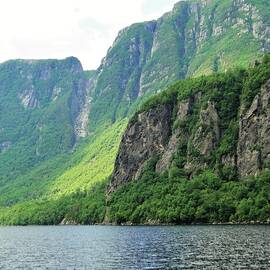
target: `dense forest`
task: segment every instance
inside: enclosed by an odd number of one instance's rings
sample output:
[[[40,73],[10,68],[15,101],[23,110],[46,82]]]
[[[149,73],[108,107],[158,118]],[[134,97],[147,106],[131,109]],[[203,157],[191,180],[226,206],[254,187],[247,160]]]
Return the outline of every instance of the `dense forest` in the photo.
[[[187,148],[193,147],[182,142],[180,137],[178,147],[171,161],[169,168],[161,172],[156,172],[156,167],[159,157],[155,155],[145,162],[143,170],[138,180],[127,182],[108,195],[107,191],[111,178],[93,185],[87,189],[49,199],[44,199],[22,202],[0,212],[0,224],[57,224],[61,223],[90,224],[106,222],[121,224],[123,223],[142,224],[173,223],[171,224],[194,223],[244,222],[268,222],[270,214],[270,175],[267,168],[255,176],[249,176],[240,179],[237,173],[237,167],[224,165],[220,161],[223,155],[235,150],[239,132],[238,124],[240,103],[243,111],[247,110],[265,82],[270,78],[270,55],[265,55],[262,62],[256,61],[253,66],[247,69],[236,69],[226,72],[180,81],[173,85],[167,90],[149,99],[131,119],[129,125],[137,121],[138,115],[162,104],[176,103],[187,98],[197,92],[203,92],[200,106],[204,107],[209,100],[214,101],[219,115],[222,120],[223,136],[215,149],[205,158],[208,165],[205,169],[198,167],[192,174],[182,166],[186,161]],[[179,122],[175,114],[172,114],[173,130],[179,127],[186,132],[191,132],[198,127],[199,106],[185,122]],[[198,153],[193,149],[191,156],[198,157]]]
[[[218,178],[221,182],[234,181],[239,185],[246,183],[242,179],[257,177],[270,165],[268,154],[268,135],[267,118],[269,114],[267,98],[268,93],[262,86],[269,76],[267,55],[261,64],[260,59],[270,50],[269,27],[269,5],[267,0],[190,0],[177,2],[171,10],[159,18],[149,21],[133,24],[121,30],[96,70],[85,71],[77,57],[68,57],[62,60],[51,59],[43,60],[10,60],[0,64],[0,224],[56,224],[61,223],[130,222],[131,216],[124,213],[129,187],[144,182],[146,176],[150,182],[169,184],[172,175],[177,175],[177,181],[190,183],[206,172]],[[163,222],[161,218],[146,214],[145,218],[138,218],[137,223],[152,220]],[[147,202],[147,197],[132,206],[133,212]],[[154,162],[152,171],[146,172],[147,162]],[[145,118],[146,127],[139,117]],[[155,123],[165,127],[162,131]],[[141,143],[142,147],[138,147],[136,141]],[[186,107],[188,115],[184,116]]]

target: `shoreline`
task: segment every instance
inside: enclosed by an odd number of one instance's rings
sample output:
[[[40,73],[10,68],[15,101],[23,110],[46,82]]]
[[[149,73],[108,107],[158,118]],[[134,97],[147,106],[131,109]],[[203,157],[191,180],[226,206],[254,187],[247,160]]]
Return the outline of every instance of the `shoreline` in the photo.
[[[88,224],[76,224],[75,222],[67,223],[61,223],[54,226],[98,226],[96,225],[103,226],[110,226],[137,227],[146,226],[150,227],[161,226],[201,226],[203,225],[210,226],[239,225],[270,225],[270,219],[269,221],[263,222],[259,221],[239,222],[223,222],[203,223],[183,223],[179,224],[175,223],[160,223],[156,222],[140,223],[135,223],[127,222],[118,224],[116,223],[111,223],[107,222]]]
[[[7,227],[65,227],[72,226],[76,227],[85,226],[93,226],[114,227],[164,227],[169,226],[167,227],[172,227],[191,226],[189,227],[198,226],[269,226],[270,224],[270,223],[265,223],[259,222],[261,223],[202,223],[182,224],[163,224],[165,223],[157,224],[105,224],[101,223],[93,224],[29,224],[25,225],[21,224],[13,225],[6,225],[0,224],[0,228]]]

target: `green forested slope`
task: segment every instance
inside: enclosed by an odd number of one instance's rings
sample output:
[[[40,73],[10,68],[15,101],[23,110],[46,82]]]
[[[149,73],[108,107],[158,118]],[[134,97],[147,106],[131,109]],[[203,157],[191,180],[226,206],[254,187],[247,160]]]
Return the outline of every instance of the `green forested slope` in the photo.
[[[0,173],[0,183],[6,182],[30,169],[38,163],[51,158],[58,154],[69,152],[73,147],[76,141],[76,136],[74,126],[75,119],[78,115],[79,108],[84,101],[87,81],[80,63],[76,58],[71,57],[61,61],[55,60],[14,60],[6,62],[0,65]]]
[[[172,86],[166,91],[150,99],[133,118],[130,122],[121,144],[112,179],[109,197],[108,205],[110,209],[109,221],[119,223],[180,223],[245,222],[270,222],[270,192],[269,153],[270,137],[269,133],[270,71],[270,56],[266,55],[262,64],[257,63],[255,67],[244,70],[233,70],[224,74],[220,74],[181,81]],[[169,137],[165,139],[164,145],[158,145],[156,140],[145,140],[143,132],[159,127],[156,131],[160,136],[165,136],[160,129],[165,126],[169,123]],[[152,155],[139,155],[141,143],[145,143],[144,149],[152,149]],[[132,168],[125,166],[132,159],[136,165]],[[165,108],[172,110],[173,114],[164,114]],[[136,139],[132,139],[134,129],[136,129]]]
[[[191,1],[182,1],[174,5],[174,9],[155,21],[135,24],[122,30],[99,67],[96,74],[96,81],[92,88],[94,93],[91,111],[90,129],[93,130],[102,123],[110,123],[133,112],[142,99],[154,93],[161,91],[178,79],[225,71],[232,67],[245,67],[261,56],[270,49],[269,32],[270,17],[268,12],[269,8],[266,1],[244,0],[228,0],[222,1],[218,0],[208,1],[193,0]]]
[[[0,194],[1,220],[7,223],[40,223],[45,222],[56,223],[72,212],[71,218],[81,222],[100,221],[104,211],[104,188],[108,181],[104,180],[111,174],[119,142],[125,126],[125,118],[133,115],[142,103],[152,95],[165,89],[176,80],[188,77],[197,77],[203,74],[222,72],[234,67],[247,67],[251,64],[270,48],[269,29],[269,6],[267,1],[247,0],[234,0],[218,1],[193,0],[178,2],[172,11],[154,21],[135,24],[122,30],[99,67],[96,71],[84,72],[78,60],[74,56],[61,61],[55,60],[19,60],[9,61],[0,65]],[[92,208],[95,200],[99,201],[102,214],[97,210],[93,219],[84,207]],[[94,183],[100,183],[98,194],[89,191]],[[81,211],[78,205],[71,211],[71,205],[83,203]],[[85,134],[86,138],[80,140],[81,134]],[[81,193],[75,191],[87,189]],[[75,218],[74,212],[79,212]],[[13,221],[8,220],[13,215]],[[42,211],[46,212],[43,217]],[[50,208],[52,220],[49,213]]]
[[[24,174],[17,178],[0,187],[0,223],[17,224],[29,224],[33,223],[40,224],[45,223],[56,224],[62,221],[64,217],[75,214],[79,216],[82,215],[91,218],[88,222],[92,220],[97,221],[94,217],[90,216],[93,210],[99,217],[98,221],[102,221],[104,214],[105,187],[107,184],[107,178],[112,172],[115,158],[121,136],[126,125],[126,119],[114,124],[104,132],[81,143],[75,151],[71,154],[62,155],[43,163],[28,173]],[[75,211],[72,210],[73,204],[84,203],[86,208],[80,208]],[[96,206],[102,203],[101,210],[91,206],[92,204]],[[76,220],[82,222],[87,220]],[[73,215],[70,219],[75,219]]]
[[[114,223],[152,224],[163,223],[171,223],[176,224],[200,222],[206,223],[221,222],[269,222],[270,212],[270,180],[268,164],[265,159],[257,168],[257,177],[253,174],[240,180],[238,173],[238,163],[232,163],[231,159],[224,159],[238,154],[241,133],[239,133],[239,111],[249,114],[249,109],[257,95],[264,95],[270,91],[269,87],[263,87],[270,77],[270,59],[267,55],[261,64],[257,63],[255,67],[247,70],[233,70],[223,74],[219,74],[180,81],[172,86],[166,91],[152,98],[146,102],[130,121],[126,132],[130,134],[130,129],[145,113],[149,117],[154,117],[154,113],[146,113],[152,109],[173,104],[174,108],[181,108],[178,103],[185,102],[200,91],[200,98],[196,102],[187,119],[180,119],[176,109],[170,121],[172,129],[170,135],[178,134],[174,153],[168,161],[167,167],[157,172],[157,165],[166,150],[169,140],[162,150],[144,161],[143,170],[136,181],[131,180],[122,183],[112,192],[108,194],[109,179],[106,177],[112,173],[114,159],[122,133],[126,126],[126,121],[118,122],[113,126],[80,148],[68,159],[58,160],[63,166],[54,179],[49,178],[47,184],[43,188],[43,193],[37,198],[31,196],[22,198],[27,194],[22,194],[21,202],[9,207],[3,207],[0,211],[0,224],[57,224],[61,222],[89,224],[100,223],[104,220]],[[205,154],[201,156],[202,147],[209,139],[214,140],[210,135],[215,129],[215,125],[209,127],[207,120],[202,120],[201,113],[207,113],[207,106],[213,102],[220,118],[219,123],[222,135],[217,142],[212,144]],[[250,148],[246,151],[265,151],[259,147],[262,142],[258,139],[256,146],[249,143]],[[124,159],[118,157],[114,173],[110,181],[115,181],[115,173]],[[261,119],[261,115],[269,115],[265,109],[260,109],[254,119]],[[128,142],[135,145],[140,143],[140,129],[138,124],[137,129],[137,140]],[[28,187],[25,191],[36,191],[40,192],[40,187]],[[126,142],[122,139],[120,151],[130,154],[123,146]],[[199,145],[195,135],[198,131],[201,132]],[[42,170],[35,172],[38,180],[42,174]],[[135,165],[137,160],[131,155],[130,159]],[[2,206],[6,206],[10,198],[6,198],[5,204],[2,200]],[[266,128],[269,123],[263,122]],[[146,148],[154,148],[150,144]],[[56,163],[57,169],[62,167]],[[63,163],[69,159],[69,163]],[[12,197],[15,191],[11,191]],[[189,167],[184,166],[189,163]],[[48,172],[46,167],[44,172]],[[119,169],[124,172],[124,168]]]

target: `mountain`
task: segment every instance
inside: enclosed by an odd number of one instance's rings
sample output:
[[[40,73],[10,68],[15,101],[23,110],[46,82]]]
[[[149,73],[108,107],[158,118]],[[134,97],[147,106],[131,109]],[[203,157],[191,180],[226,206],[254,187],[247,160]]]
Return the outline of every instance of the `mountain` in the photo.
[[[122,139],[116,160],[114,172],[107,193],[110,210],[107,218],[112,222],[121,223],[129,222],[136,223],[150,223],[233,222],[254,221],[269,222],[270,210],[269,206],[270,178],[270,123],[269,119],[270,85],[270,55],[266,55],[262,64],[257,63],[255,67],[247,70],[235,70],[231,72],[181,81],[173,85],[166,91],[149,100],[135,115],[129,123]]]
[[[126,182],[138,179],[147,161],[152,158],[156,159],[156,172],[161,172],[173,166],[183,169],[190,178],[195,174],[207,168],[212,168],[225,179],[240,178],[258,174],[269,166],[270,142],[269,123],[270,81],[270,61],[263,64],[259,64],[248,70],[236,70],[232,72],[222,73],[206,77],[181,81],[173,85],[166,91],[150,99],[135,115],[131,120],[123,136],[116,161],[111,187],[112,191],[118,186]]]
[[[71,151],[77,140],[82,135],[83,131],[82,111],[86,103],[88,80],[79,61],[75,57],[71,57],[64,60],[14,60],[6,62],[0,65],[0,149],[0,181],[2,182],[15,177],[26,170],[43,161],[51,158],[59,154]]]
[[[0,223],[12,225],[43,224],[58,224],[65,220],[72,223],[90,224],[94,222],[102,222],[104,218],[105,206],[105,189],[107,182],[107,177],[112,173],[114,162],[121,136],[126,125],[126,120],[115,123],[109,128],[79,144],[72,152],[56,156],[35,166],[30,170],[24,172],[17,177],[5,183],[2,182],[0,186]]]
[[[135,24],[122,30],[119,34],[97,71],[92,86],[93,98],[91,109],[90,129],[94,130],[97,126],[111,123],[135,111],[141,99],[164,89],[173,82],[179,79],[224,71],[236,66],[245,67],[270,49],[269,28],[270,23],[268,1],[240,0],[228,0],[224,1],[214,0],[202,0],[200,1],[181,1],[174,6],[173,10],[155,21],[140,23]]]
[[[116,153],[128,119],[152,96],[164,90],[176,80],[220,72],[225,72],[236,67],[247,67],[252,64],[270,49],[269,20],[269,9],[267,1],[245,0],[207,1],[183,1],[176,4],[172,11],[165,14],[157,20],[133,24],[121,31],[97,70],[84,72],[78,59],[72,57],[62,60],[13,60],[0,64],[0,224],[57,224],[64,220],[68,222],[86,223],[101,222],[105,216],[109,219],[106,206],[105,187],[113,170]],[[126,168],[117,176],[118,157],[111,188],[114,199],[126,179]],[[138,173],[136,159],[129,163],[131,175]],[[161,134],[155,129],[160,136],[160,145],[165,145],[166,138],[170,139],[170,134]],[[240,86],[237,94],[233,93],[231,100],[238,99],[242,90]],[[145,140],[151,140],[151,135],[144,133]],[[228,169],[234,175],[236,165]],[[190,162],[190,166],[198,166],[194,162]],[[172,129],[167,122],[168,128],[164,133]]]

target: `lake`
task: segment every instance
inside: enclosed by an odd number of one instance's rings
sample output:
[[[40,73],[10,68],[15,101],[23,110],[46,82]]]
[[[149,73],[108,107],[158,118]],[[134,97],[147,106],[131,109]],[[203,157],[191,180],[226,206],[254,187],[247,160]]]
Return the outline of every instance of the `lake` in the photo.
[[[270,226],[218,225],[214,226],[165,226],[149,227],[87,226],[40,226],[18,227],[0,227],[0,269],[93,269],[97,270],[114,269],[221,269],[270,269]]]

